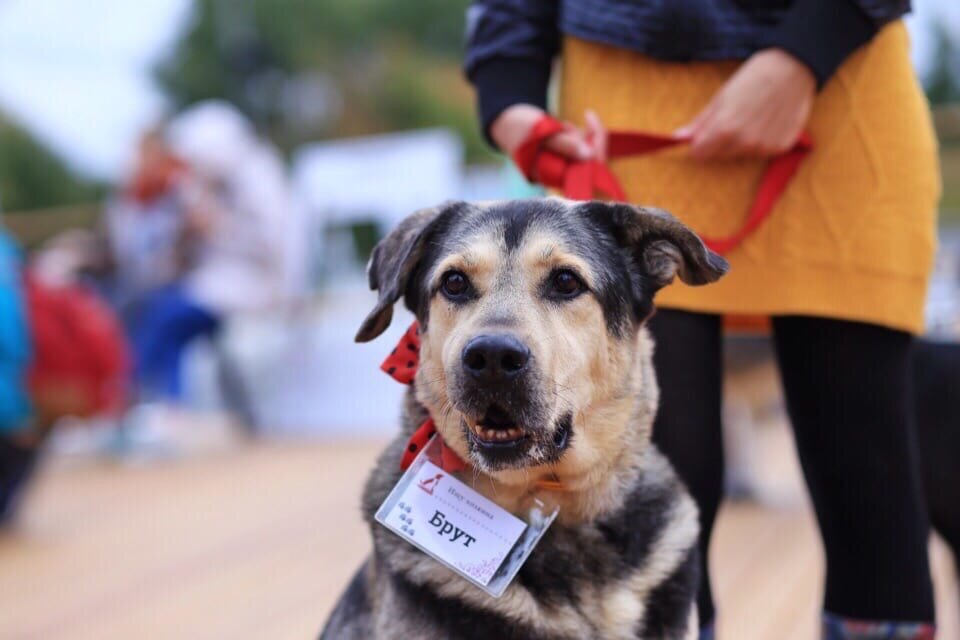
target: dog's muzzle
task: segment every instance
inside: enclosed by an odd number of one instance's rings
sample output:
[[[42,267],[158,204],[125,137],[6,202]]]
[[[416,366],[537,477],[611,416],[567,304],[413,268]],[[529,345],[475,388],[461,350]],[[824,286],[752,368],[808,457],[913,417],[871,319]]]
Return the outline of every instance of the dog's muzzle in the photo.
[[[482,457],[489,466],[498,467],[528,464],[527,456],[535,449],[542,452],[544,441],[548,441],[547,447],[559,452],[566,448],[568,431],[559,426],[556,433],[550,434],[547,412],[533,357],[529,348],[521,339],[509,333],[476,335],[466,343],[461,351],[459,381],[457,393],[453,394],[454,404],[464,415],[464,424],[471,449]],[[548,443],[552,434],[559,442]]]
[[[531,400],[530,372],[532,361],[530,349],[516,336],[506,333],[479,335],[471,338],[462,349],[460,361],[462,377],[460,404],[472,418],[471,436],[477,446],[486,449],[515,448],[525,437],[524,422],[530,418]]]

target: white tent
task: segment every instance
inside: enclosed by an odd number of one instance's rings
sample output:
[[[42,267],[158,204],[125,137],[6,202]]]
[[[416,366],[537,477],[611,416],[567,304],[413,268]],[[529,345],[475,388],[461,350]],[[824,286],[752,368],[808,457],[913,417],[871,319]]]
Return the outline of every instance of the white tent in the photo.
[[[417,209],[461,196],[463,165],[463,146],[455,134],[445,129],[429,129],[317,143],[303,146],[293,155],[293,183],[312,215],[321,216],[326,224],[346,224],[358,220],[376,220],[384,230],[391,228],[404,217]]]

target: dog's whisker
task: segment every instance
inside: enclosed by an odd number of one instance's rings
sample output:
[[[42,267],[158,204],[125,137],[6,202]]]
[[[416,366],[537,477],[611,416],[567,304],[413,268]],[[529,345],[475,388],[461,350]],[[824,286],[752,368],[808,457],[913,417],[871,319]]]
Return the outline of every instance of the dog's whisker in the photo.
[[[499,493],[498,493],[496,484],[492,475],[486,475],[489,482],[492,492],[495,497],[499,497]]]

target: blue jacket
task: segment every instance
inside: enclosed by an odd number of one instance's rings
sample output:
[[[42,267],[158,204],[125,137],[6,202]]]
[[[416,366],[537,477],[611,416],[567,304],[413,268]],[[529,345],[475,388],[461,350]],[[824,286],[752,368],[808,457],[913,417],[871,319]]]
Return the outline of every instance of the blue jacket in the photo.
[[[25,375],[31,354],[27,317],[22,293],[19,250],[16,245],[0,230],[0,433],[20,429],[25,425],[31,411],[25,384]]]
[[[853,50],[867,42],[882,25],[901,16],[911,8],[908,0],[476,0],[468,11],[466,73],[477,89],[484,131],[501,111],[512,104],[525,103],[544,106],[551,66],[563,35],[633,50],[658,59],[677,61],[704,60],[742,60],[761,48],[777,47],[786,50],[809,66],[821,86]]]

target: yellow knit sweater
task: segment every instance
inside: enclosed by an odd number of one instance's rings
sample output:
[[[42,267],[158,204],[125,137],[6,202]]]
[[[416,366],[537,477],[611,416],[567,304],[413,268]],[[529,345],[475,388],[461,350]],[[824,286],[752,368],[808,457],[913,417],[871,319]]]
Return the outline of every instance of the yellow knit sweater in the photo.
[[[851,56],[818,95],[808,127],[816,146],[761,229],[728,255],[732,271],[718,283],[700,288],[675,283],[659,294],[659,307],[742,315],[802,314],[862,321],[918,333],[923,327],[923,308],[935,245],[936,209],[940,188],[935,139],[927,105],[910,65],[908,36],[901,21],[886,26],[870,43]],[[560,115],[581,123],[585,109],[594,109],[610,128],[669,132],[690,121],[737,68],[734,62],[666,63],[624,50],[567,37],[564,44],[560,90]],[[764,164],[753,160],[702,163],[687,158],[683,149],[617,161],[612,166],[633,202],[666,208],[705,236],[727,236],[741,227]]]

